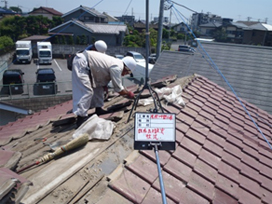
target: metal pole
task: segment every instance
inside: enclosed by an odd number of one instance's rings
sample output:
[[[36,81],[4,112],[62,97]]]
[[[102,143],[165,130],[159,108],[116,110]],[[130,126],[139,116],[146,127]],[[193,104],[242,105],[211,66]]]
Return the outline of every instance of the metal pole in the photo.
[[[158,24],[159,25],[158,30],[157,42],[156,55],[156,59],[158,59],[161,51],[162,31],[162,29],[163,25],[162,27],[163,16],[164,4],[164,0],[161,0],[160,3],[159,21]]]
[[[154,150],[156,155],[157,165],[158,172],[159,176],[160,185],[162,197],[163,204],[167,204],[166,197],[165,193],[163,180],[160,166],[160,162],[158,153],[158,149],[157,145],[159,144],[154,144]]]
[[[149,49],[149,0],[146,0],[146,67],[145,80],[145,84],[147,84],[149,80],[148,73],[148,65]]]

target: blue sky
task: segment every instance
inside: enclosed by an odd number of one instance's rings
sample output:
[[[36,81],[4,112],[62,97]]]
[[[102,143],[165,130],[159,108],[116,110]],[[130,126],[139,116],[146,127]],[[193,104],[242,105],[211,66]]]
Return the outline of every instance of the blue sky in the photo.
[[[272,0],[210,0],[206,1],[202,0],[173,0],[177,3],[187,7],[197,12],[210,13],[215,14],[224,18],[231,18],[235,21],[240,20],[246,20],[249,18],[254,21],[265,21],[266,17],[268,19],[267,23],[272,25],[272,14],[271,10],[272,6]],[[146,0],[79,0],[75,1],[61,0],[6,0],[8,4],[8,7],[13,6],[19,6],[23,11],[27,12],[32,11],[34,7],[44,6],[53,8],[63,13],[65,13],[81,5],[93,7],[100,12],[106,12],[111,15],[116,16],[135,14],[136,19],[145,19],[146,13]],[[175,13],[172,13],[171,22],[180,22],[184,19],[189,19],[192,14],[192,12],[178,5],[175,5]],[[160,0],[149,0],[149,18],[150,20],[159,15]],[[164,16],[170,17],[170,11],[164,11]],[[0,4],[2,8],[6,4],[1,0]],[[178,16],[183,16],[186,18],[181,18]]]

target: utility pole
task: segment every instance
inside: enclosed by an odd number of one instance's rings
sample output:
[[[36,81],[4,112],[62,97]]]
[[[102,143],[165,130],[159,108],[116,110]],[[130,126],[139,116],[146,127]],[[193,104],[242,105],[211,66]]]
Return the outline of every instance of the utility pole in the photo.
[[[7,9],[7,1],[5,0],[3,0],[1,1],[5,3],[5,7],[3,8]]]
[[[156,54],[156,59],[158,59],[161,51],[162,36],[162,32],[163,16],[164,4],[164,0],[160,0],[160,9],[159,16],[158,31],[157,43]]]

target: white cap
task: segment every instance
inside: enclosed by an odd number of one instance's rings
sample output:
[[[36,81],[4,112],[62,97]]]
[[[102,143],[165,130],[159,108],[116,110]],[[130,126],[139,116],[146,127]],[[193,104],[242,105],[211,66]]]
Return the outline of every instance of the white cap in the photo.
[[[103,40],[99,40],[95,42],[94,45],[97,51],[103,53],[105,53],[107,49],[107,45]]]
[[[135,70],[137,65],[136,62],[133,57],[127,56],[122,59],[122,60],[125,65],[129,68],[131,72],[135,72],[133,71]]]

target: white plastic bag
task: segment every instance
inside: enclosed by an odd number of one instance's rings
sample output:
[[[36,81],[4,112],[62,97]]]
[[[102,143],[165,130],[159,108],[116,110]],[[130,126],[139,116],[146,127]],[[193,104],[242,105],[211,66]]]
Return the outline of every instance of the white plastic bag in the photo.
[[[185,106],[185,102],[183,101],[182,94],[182,89],[180,85],[178,85],[172,88],[172,92],[168,95],[163,95],[163,98],[168,102],[173,103],[177,103],[182,106]]]
[[[87,133],[89,136],[89,140],[95,139],[102,140],[108,140],[111,136],[115,127],[114,123],[111,121],[100,118],[95,114],[91,117],[80,126],[74,133],[72,137],[75,138],[76,138],[83,134],[83,133]]]

